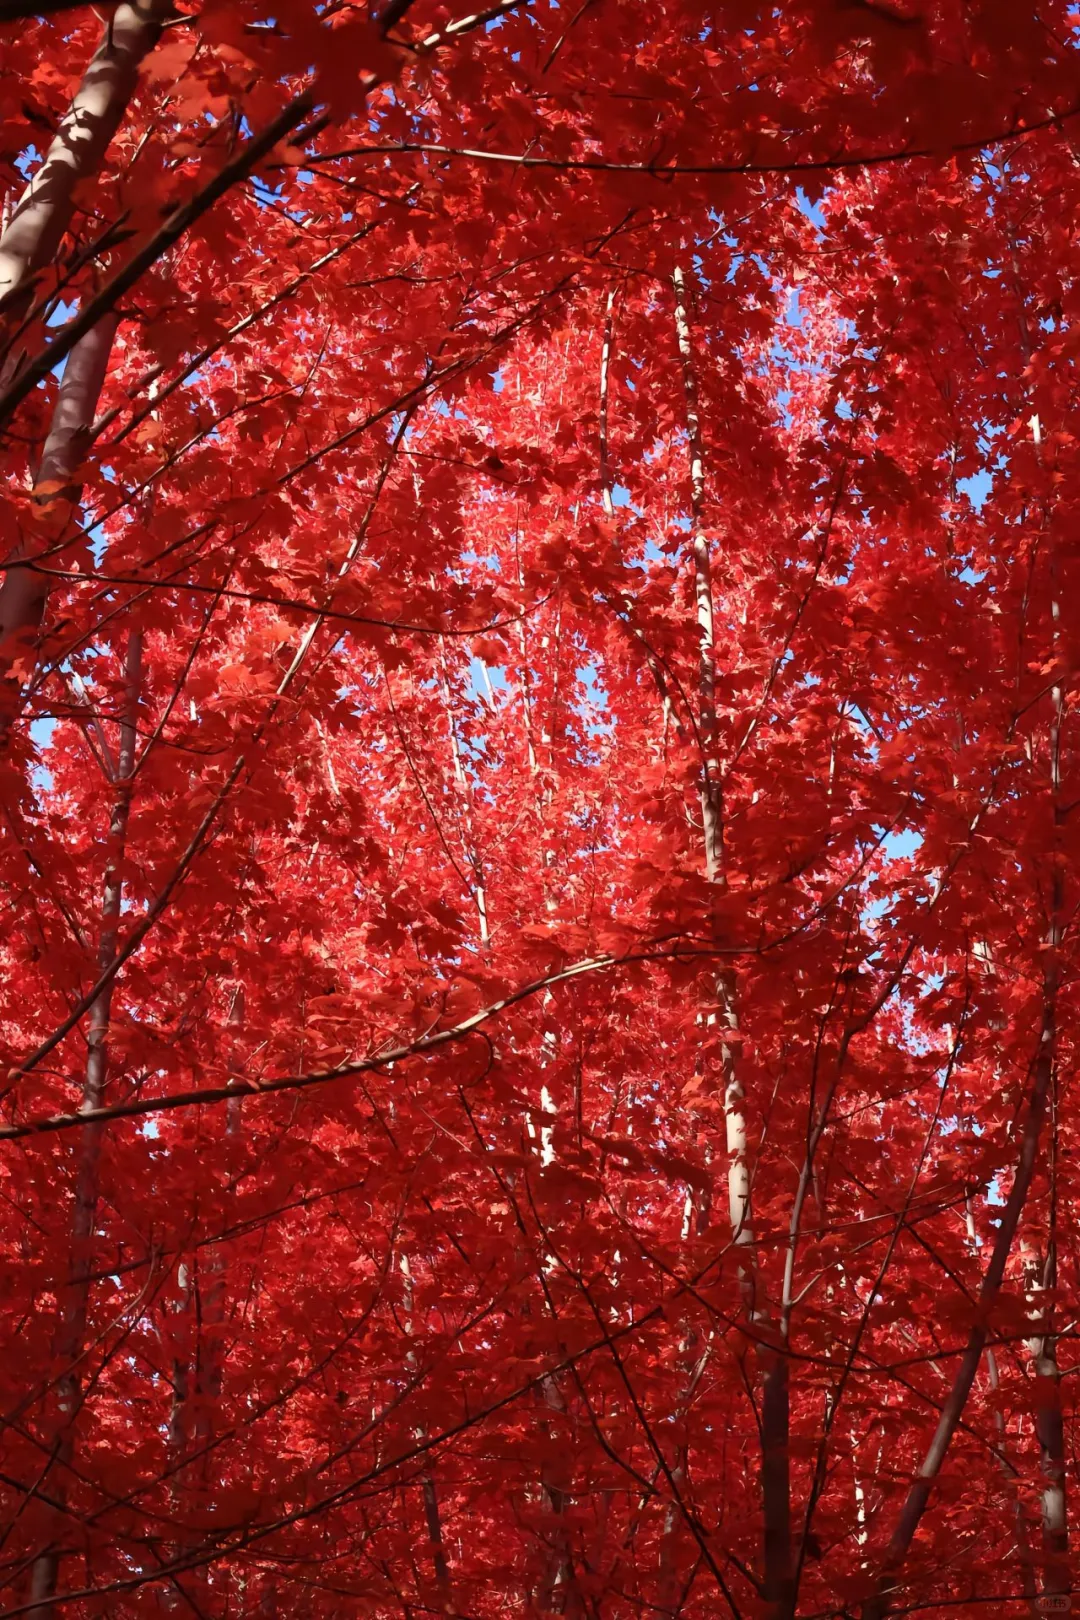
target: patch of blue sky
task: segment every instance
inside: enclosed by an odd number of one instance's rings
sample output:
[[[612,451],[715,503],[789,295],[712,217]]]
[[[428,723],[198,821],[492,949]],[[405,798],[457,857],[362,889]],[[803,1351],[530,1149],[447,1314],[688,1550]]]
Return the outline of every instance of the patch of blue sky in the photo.
[[[298,222],[305,218],[303,211],[284,207],[280,201],[283,191],[283,185],[271,186],[261,176],[253,175],[250,182],[257,205],[261,208],[277,206],[286,217]]]
[[[31,739],[39,753],[44,753],[51,749],[56,722],[50,718],[39,718],[31,723],[29,730]],[[41,793],[48,793],[52,789],[54,781],[53,774],[43,762],[39,761],[31,769],[31,781],[35,790]]]
[[[469,550],[462,553],[462,561],[469,565],[483,565],[493,572],[502,573],[502,563],[497,553],[481,554]]]
[[[923,836],[913,829],[902,829],[887,834],[882,843],[882,851],[890,859],[909,859],[916,853],[923,843]]]
[[[801,212],[812,222],[819,231],[825,231],[826,219],[820,202],[811,202],[802,187],[796,187],[796,203]]]
[[[590,662],[579,667],[576,671],[577,679],[585,689],[586,700],[594,712],[586,721],[586,732],[591,737],[608,735],[612,732],[613,724],[611,720],[603,717],[609,707],[609,698],[599,679],[599,671],[596,665]]]
[[[991,491],[993,483],[993,472],[988,469],[983,469],[957,481],[957,488],[966,495],[976,510],[980,510]]]
[[[45,324],[50,327],[59,327],[65,325],[77,312],[77,304],[74,300],[69,302],[59,298],[49,314]],[[62,380],[68,357],[64,355],[52,369],[52,374],[58,381]]]

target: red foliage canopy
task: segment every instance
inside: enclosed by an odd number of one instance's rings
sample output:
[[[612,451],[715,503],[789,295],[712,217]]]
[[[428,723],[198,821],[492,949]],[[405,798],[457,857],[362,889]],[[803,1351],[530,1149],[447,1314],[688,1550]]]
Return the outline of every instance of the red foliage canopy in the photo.
[[[1068,1493],[1076,1452],[1080,769],[1080,462],[1072,429],[1080,321],[1080,17],[1059,0],[497,1],[470,16],[442,2],[124,0],[114,11],[4,0],[0,91],[0,422],[2,957],[0,1616],[569,1616],[574,1620],[1026,1616],[1070,1607]]]

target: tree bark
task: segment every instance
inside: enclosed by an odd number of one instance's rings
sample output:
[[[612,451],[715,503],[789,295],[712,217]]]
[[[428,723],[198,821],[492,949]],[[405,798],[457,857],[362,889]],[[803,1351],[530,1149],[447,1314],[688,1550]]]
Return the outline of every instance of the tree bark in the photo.
[[[140,64],[159,39],[164,21],[172,10],[171,0],[123,0],[106,25],[104,35],[42,164],[25,189],[0,240],[0,341],[7,341],[32,305],[37,274],[54,260],[73,213],[75,186],[96,174],[136,87]]]
[[[36,643],[52,581],[49,572],[33,567],[33,560],[62,540],[81,496],[80,467],[85,454],[118,323],[115,314],[104,317],[72,351],[65,368],[34,487],[33,504],[41,519],[41,532],[26,536],[8,556],[0,588],[0,733],[6,730],[17,710],[20,691],[36,660]]]

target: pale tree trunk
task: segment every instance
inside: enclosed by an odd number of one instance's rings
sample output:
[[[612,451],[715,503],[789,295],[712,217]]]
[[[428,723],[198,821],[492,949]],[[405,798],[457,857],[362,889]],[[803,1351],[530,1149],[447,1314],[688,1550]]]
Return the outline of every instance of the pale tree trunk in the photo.
[[[538,773],[538,763],[534,739],[532,704],[528,666],[528,646],[525,617],[518,619],[517,629],[521,661],[520,685],[524,730],[530,773],[535,781]],[[519,587],[524,597],[525,581],[518,540],[515,536],[515,552]]]
[[[1039,1446],[1043,1486],[1041,1497],[1042,1536],[1045,1559],[1044,1592],[1048,1595],[1063,1595],[1071,1590],[1068,1563],[1068,1540],[1064,1430],[1056,1340],[1051,1330],[1053,1307],[1044,1297],[1056,1287],[1056,1244],[1051,1234],[1044,1259],[1030,1250],[1023,1256],[1027,1296],[1039,1330],[1027,1343],[1037,1384],[1035,1430]]]
[[[107,23],[102,41],[52,142],[44,160],[13,209],[0,240],[0,343],[16,330],[33,304],[36,276],[54,261],[72,216],[76,186],[96,175],[136,87],[140,64],[159,39],[163,24],[172,10],[171,0],[123,0]],[[3,371],[9,375],[16,360],[10,351]]]
[[[179,1516],[186,1495],[197,1490],[210,1510],[217,1479],[213,1447],[217,1409],[224,1381],[224,1333],[226,1302],[224,1259],[219,1245],[209,1244],[204,1262],[182,1261],[178,1267],[179,1299],[174,1310],[177,1321],[173,1350],[173,1403],[170,1425],[170,1461],[172,1469],[172,1506]],[[244,986],[237,984],[231,998],[227,1021],[229,1073],[240,1073],[238,1045],[245,1014]],[[172,1613],[191,1609],[192,1598],[175,1577],[173,1586],[162,1593],[161,1606]],[[236,1141],[241,1131],[242,1098],[232,1097],[226,1102],[226,1141]],[[195,1567],[191,1576],[201,1611],[209,1578],[209,1566]],[[229,1188],[223,1214],[224,1231],[230,1230],[236,1190]],[[173,1549],[177,1559],[190,1550],[181,1543]]]
[[[1016,1529],[1016,1544],[1023,1595],[1033,1617],[1041,1612],[1037,1605],[1038,1591],[1028,1520],[1018,1486],[1017,1477],[1009,1456],[1008,1431],[1005,1414],[1000,1404],[995,1404],[994,1425],[998,1440],[998,1450],[1006,1493],[1009,1497]],[[982,963],[989,981],[996,981],[998,974],[993,950],[988,941],[976,940],[973,948],[975,957]],[[965,1227],[972,1256],[977,1256],[980,1247],[971,1196],[965,1198]],[[1000,1389],[999,1367],[994,1349],[988,1346],[986,1354],[988,1378],[991,1390],[996,1397]],[[1021,1242],[1021,1256],[1025,1277],[1030,1275],[1029,1262],[1030,1250]],[[1007,1028],[1007,1021],[999,1017],[990,1021],[990,1028],[1001,1031]]]
[[[54,1343],[54,1356],[62,1369],[57,1386],[57,1415],[53,1453],[61,1472],[52,1494],[63,1498],[68,1484],[63,1476],[74,1455],[74,1429],[80,1405],[82,1385],[79,1362],[83,1352],[90,1289],[93,1238],[97,1208],[101,1126],[85,1126],[77,1164],[70,1265],[63,1312]],[[137,629],[129,634],[125,671],[125,708],[121,725],[102,905],[97,967],[98,976],[111,966],[116,954],[123,885],[121,870],[125,852],[137,738],[137,721],[142,675],[142,635]],[[89,1010],[88,1047],[81,1110],[89,1113],[102,1105],[108,1069],[107,1043],[115,980],[99,993]],[[52,1612],[60,1561],[59,1552],[52,1546],[37,1556],[32,1569],[30,1616],[40,1620]]]
[[[679,1515],[678,1503],[672,1499],[666,1509],[661,1543],[659,1604],[662,1610],[671,1610],[676,1606],[678,1572],[675,1562],[675,1536]],[[678,1408],[673,1415],[677,1423],[685,1420],[709,1361],[714,1346],[711,1332],[702,1350],[698,1353],[696,1335],[687,1333],[681,1346],[685,1380]],[[688,1445],[684,1442],[680,1446],[670,1475],[680,1495],[687,1477],[689,1457]],[[697,1222],[702,1229],[707,1223],[706,1215]]]
[[[429,1466],[421,1472],[421,1494],[436,1580],[441,1606],[447,1615],[454,1614],[450,1569],[446,1553],[437,1491],[434,1476]],[[405,1332],[411,1340],[413,1332],[413,1281],[410,1263],[406,1254],[402,1254],[398,1263],[403,1282]],[[415,1372],[417,1365],[416,1353],[411,1347],[406,1353],[406,1364],[411,1372]],[[414,1430],[414,1438],[423,1444],[427,1437],[425,1429],[420,1427]]]
[[[545,908],[550,915],[558,908],[549,883],[557,857],[547,838],[547,817],[555,768],[554,739],[556,719],[553,711],[549,727],[541,731],[540,742],[547,745],[548,782],[542,781],[536,741],[536,720],[540,698],[534,702],[529,671],[529,650],[524,618],[517,623],[521,659],[520,686],[524,731],[530,774],[533,780]],[[575,1612],[577,1601],[573,1559],[567,1530],[558,1522],[536,1599],[542,1611]],[[546,1081],[540,1089],[539,1129],[528,1113],[524,1121],[543,1168],[551,1164],[555,1156],[552,1120],[557,1112]],[[553,1016],[554,996],[550,989],[542,996],[540,1066],[544,1070],[556,1064],[559,1050],[559,1030]],[[539,1497],[547,1502],[555,1521],[563,1521],[571,1496],[559,1481],[559,1469],[548,1463],[540,1468]],[[550,1411],[564,1413],[567,1408],[556,1378],[543,1378],[536,1400]],[[518,545],[515,541],[518,581],[524,592],[524,574]],[[559,630],[556,634],[556,692],[558,676]],[[551,644],[545,634],[541,647]],[[541,1256],[541,1267],[548,1262]]]
[[[986,1320],[1000,1292],[1008,1259],[1033,1178],[1053,1069],[1056,1037],[1056,947],[1059,939],[1056,916],[1051,928],[1051,961],[1048,965],[1039,1045],[1014,1182],[999,1224],[990,1259],[978,1296],[979,1321],[969,1334],[967,1345],[943,1406],[935,1434],[901,1508],[880,1569],[874,1594],[863,1606],[863,1620],[884,1620],[891,1606],[891,1594],[915,1536],[967,1402],[988,1335]]]
[[[548,1462],[541,1470],[542,1492],[556,1521],[547,1567],[539,1595],[539,1607],[544,1612],[556,1612],[573,1617],[581,1613],[572,1550],[564,1515],[573,1498],[564,1488],[565,1478],[558,1463]],[[562,1414],[567,1410],[555,1380],[547,1377],[541,1384],[541,1397],[544,1405],[551,1411]]]
[[[692,549],[697,620],[700,636],[698,681],[700,738],[702,753],[700,799],[707,880],[722,888],[726,885],[724,848],[723,795],[715,695],[715,628],[709,541],[704,531],[705,477],[685,273],[679,267],[674,272],[676,334],[683,372],[690,465]],[[794,1605],[791,1546],[788,1361],[782,1347],[774,1349],[759,1339],[758,1356],[763,1379],[761,1402],[761,1477],[764,1524],[764,1593],[770,1620],[788,1620]],[[710,1028],[719,1030],[728,1159],[729,1218],[739,1259],[740,1274],[749,1320],[760,1328],[766,1326],[766,1303],[760,1296],[754,1262],[746,1102],[735,1051],[739,1034],[737,986],[733,971],[724,969],[716,977],[716,1003],[706,1019]]]
[[[11,380],[23,358],[15,340],[34,303],[36,281],[43,270],[53,263],[72,216],[77,186],[96,175],[135,90],[142,61],[157,42],[172,7],[171,0],[123,0],[107,22],[101,42],[42,163],[5,219],[0,244],[0,387]],[[46,540],[32,535],[4,559],[7,564],[51,549],[61,539],[80,498],[78,470],[87,448],[119,318],[110,313],[102,317],[69,354],[35,486],[34,501],[45,521]],[[22,681],[34,665],[34,647],[49,590],[49,577],[30,568],[7,568],[0,584],[0,738],[5,733],[16,710]]]
[[[609,395],[610,367],[613,344],[616,292],[614,288],[609,291],[606,301],[601,353],[599,388],[599,464],[602,500],[605,514],[609,519],[614,518],[613,483],[610,467],[609,444]]]
[[[472,890],[478,916],[478,927],[481,946],[486,950],[490,939],[486,890],[482,864],[475,832],[475,805],[473,792],[461,755],[454,715],[451,689],[448,675],[445,642],[440,643],[440,685],[447,721],[453,763],[455,782],[459,793],[462,840],[466,861],[472,876]]]
[[[199,1347],[197,1384],[202,1398],[193,1428],[194,1439],[203,1447],[212,1441],[216,1406],[221,1396],[224,1378],[224,1329],[226,1317],[226,1299],[224,1258],[220,1244],[208,1248],[200,1300],[204,1343]],[[238,1048],[246,1010],[244,987],[237,983],[232,994],[227,1021],[230,1072],[238,1075],[241,1070]],[[241,1132],[242,1098],[235,1097],[228,1099],[225,1132],[227,1141],[236,1142]],[[235,1187],[231,1186],[226,1204],[224,1224],[229,1229],[235,1206]],[[210,1487],[211,1464],[208,1456],[202,1463],[204,1486]]]
[[[614,318],[617,294],[613,287],[607,294],[602,332],[598,408],[599,468],[602,503],[606,519],[615,522],[614,485],[610,453],[610,379],[614,345]],[[660,1605],[667,1610],[674,1606],[677,1580],[676,1553],[676,1532],[680,1517],[677,1502],[670,1499],[665,1510],[660,1545],[659,1575]],[[680,1355],[685,1381],[675,1419],[683,1421],[711,1354],[711,1339],[701,1354],[696,1351],[695,1335],[686,1327],[680,1341]],[[644,648],[647,664],[655,682],[662,706],[664,748],[674,713],[663,670],[639,630],[619,613],[618,621]],[[707,1225],[711,1200],[687,1187],[681,1236],[684,1243]],[[681,1490],[687,1476],[688,1448],[684,1441],[678,1447],[670,1475],[677,1490]],[[648,1500],[644,1496],[639,1504],[639,1514]],[[629,612],[630,602],[627,598],[622,605]]]
[[[707,879],[721,888],[727,887],[724,860],[723,806],[715,696],[715,631],[709,542],[703,530],[705,486],[697,397],[683,270],[674,272],[676,333],[683,369],[691,468],[692,546],[696,608],[700,639],[698,686],[702,764],[700,793],[704,854]],[[721,1059],[725,1090],[724,1102],[729,1168],[728,1179],[729,1215],[736,1244],[747,1252],[742,1261],[749,1277],[752,1272],[752,1233],[750,1225],[750,1186],[745,1101],[734,1050],[738,1035],[737,989],[733,974],[728,969],[718,975],[716,1005],[708,1014],[709,1027],[721,1029]]]
[[[1000,1405],[995,1405],[994,1426],[998,1441],[999,1460],[1016,1527],[1017,1550],[1023,1593],[1032,1616],[1038,1613],[1035,1603],[1037,1592],[1027,1522],[1014,1471],[1008,1453],[1008,1433],[1005,1415]],[[973,1255],[977,1255],[979,1246],[971,1198],[965,1200],[965,1222],[969,1245]],[[1001,1387],[996,1353],[992,1347],[987,1347],[987,1369],[991,1391],[996,1395]]]
[[[1046,1560],[1044,1590],[1046,1597],[1064,1597],[1070,1590],[1064,1437],[1056,1343],[1050,1332],[1041,1332],[1028,1341],[1038,1382],[1036,1428],[1044,1486],[1042,1496],[1043,1547]],[[1044,1266],[1023,1264],[1030,1295],[1056,1287],[1056,1151],[1057,1147],[1056,1070],[1052,1061],[1049,1085],[1052,1133],[1049,1238]],[[1064,688],[1056,683],[1052,691],[1053,716],[1050,737],[1050,764],[1056,845],[1066,814],[1061,801],[1061,749],[1066,710]],[[1010,253],[1014,291],[1017,299],[1021,346],[1027,367],[1031,365],[1033,350],[1027,303],[1016,240],[1009,227]],[[1056,661],[1061,661],[1061,613],[1056,546],[1050,545],[1052,643]],[[1056,864],[1052,881],[1050,940],[1057,941],[1064,898],[1060,863]],[[1039,466],[1045,470],[1041,421],[1036,412],[1028,420]],[[1007,171],[1002,171],[1001,184],[1007,191],[1009,183]],[[1048,513],[1044,507],[1043,522],[1047,525]],[[1048,1327],[1052,1306],[1045,1314]]]
[[[557,1455],[542,1464],[540,1478],[540,1497],[545,1500],[556,1522],[545,1570],[539,1590],[539,1606],[542,1611],[576,1615],[579,1607],[572,1549],[565,1517],[573,1498],[567,1488],[561,1461]],[[542,1168],[546,1168],[555,1160],[554,1129],[551,1122],[556,1116],[554,1101],[546,1083],[542,1083],[540,1093],[539,1129],[527,1115],[526,1125]],[[559,1032],[552,1016],[553,995],[550,990],[545,993],[542,1004],[541,1067],[546,1068],[558,1059]],[[566,1414],[566,1403],[555,1377],[544,1377],[537,1393],[538,1402],[551,1413]],[[541,1255],[540,1265],[546,1269],[550,1262],[550,1256]],[[544,1284],[547,1309],[552,1310],[552,1302]]]
[[[0,732],[7,727],[16,710],[22,685],[33,672],[40,626],[52,581],[48,572],[33,568],[33,559],[45,553],[44,569],[58,565],[53,550],[65,537],[81,496],[81,469],[119,318],[108,314],[75,346],[68,358],[35,482],[33,503],[41,523],[40,532],[26,537],[9,555],[0,586]],[[11,566],[26,558],[29,566]]]
[[[1025,1275],[1040,1330],[1029,1342],[1037,1383],[1036,1429],[1043,1478],[1042,1507],[1043,1548],[1045,1557],[1044,1592],[1047,1597],[1062,1597],[1071,1590],[1068,1556],[1065,1443],[1056,1342],[1051,1330],[1053,1311],[1052,1294],[1057,1282],[1057,1145],[1058,1139],[1056,1063],[1051,1053],[1048,1102],[1051,1128],[1048,1233],[1045,1260],[1025,1265]],[[1062,803],[1061,754],[1066,715],[1064,686],[1056,683],[1052,691],[1053,715],[1050,734],[1050,764],[1055,836],[1054,865],[1051,887],[1050,953],[1053,958],[1060,935],[1064,903],[1063,856],[1060,849],[1061,832],[1067,812]],[[1054,659],[1062,658],[1056,548],[1051,549],[1051,610]],[[1031,416],[1030,425],[1038,457],[1042,465],[1042,433],[1038,415]],[[1038,1295],[1050,1293],[1050,1302],[1038,1310]]]

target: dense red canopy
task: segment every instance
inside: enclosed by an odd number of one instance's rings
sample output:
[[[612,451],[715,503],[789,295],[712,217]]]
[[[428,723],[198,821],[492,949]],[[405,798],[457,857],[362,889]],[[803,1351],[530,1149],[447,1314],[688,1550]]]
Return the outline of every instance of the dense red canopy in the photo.
[[[1068,1610],[1080,1271],[1077,1245],[1080,463],[1073,431],[1080,304],[1080,16],[1058,0],[500,1],[470,16],[448,4],[126,0],[116,9],[0,3],[0,424],[7,496],[0,508],[1,1091],[0,1616],[390,1617],[800,1620],[1020,1616]]]

